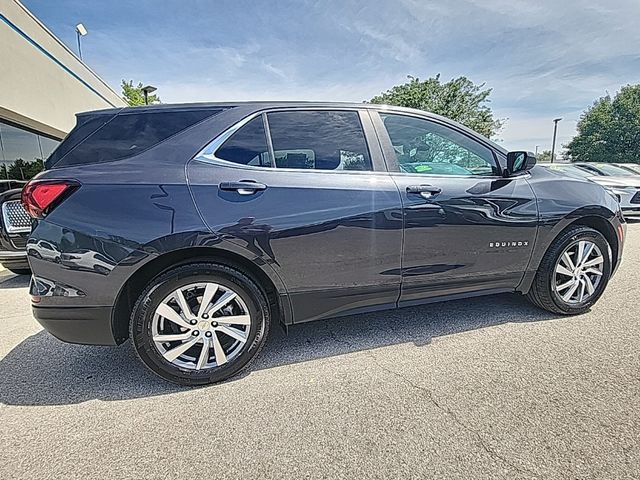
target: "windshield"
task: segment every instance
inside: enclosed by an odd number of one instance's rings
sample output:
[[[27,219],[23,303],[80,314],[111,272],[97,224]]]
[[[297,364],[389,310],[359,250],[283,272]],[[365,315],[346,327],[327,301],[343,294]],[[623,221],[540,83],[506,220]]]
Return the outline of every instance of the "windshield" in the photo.
[[[550,170],[565,174],[577,178],[588,178],[598,174],[588,171],[572,165],[560,165],[554,164],[547,167]]]
[[[614,176],[635,176],[639,174],[628,169],[614,165],[610,164],[603,163],[599,163],[594,165],[596,167],[600,170],[607,175]]]

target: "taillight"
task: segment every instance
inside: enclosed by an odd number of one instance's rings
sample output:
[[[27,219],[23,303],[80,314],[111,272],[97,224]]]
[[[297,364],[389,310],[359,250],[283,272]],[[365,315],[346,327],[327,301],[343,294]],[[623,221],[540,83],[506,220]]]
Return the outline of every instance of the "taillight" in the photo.
[[[28,214],[34,218],[41,218],[48,213],[62,200],[78,186],[78,182],[63,180],[32,180],[23,187],[21,198],[22,203]]]

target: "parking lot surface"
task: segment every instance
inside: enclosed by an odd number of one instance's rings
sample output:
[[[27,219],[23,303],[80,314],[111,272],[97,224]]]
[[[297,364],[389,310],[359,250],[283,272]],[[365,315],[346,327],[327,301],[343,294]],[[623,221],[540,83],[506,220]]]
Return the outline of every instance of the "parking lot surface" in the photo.
[[[0,301],[3,333],[0,337],[0,478],[279,478],[558,478],[640,479],[640,223],[630,224],[623,263],[600,302],[587,314],[565,319],[539,310],[518,295],[502,295],[343,318],[293,327],[288,336],[275,327],[265,349],[247,374],[220,385],[188,390],[162,382],[136,361],[128,343],[118,348],[66,345],[44,332],[31,316],[26,279],[0,270]]]

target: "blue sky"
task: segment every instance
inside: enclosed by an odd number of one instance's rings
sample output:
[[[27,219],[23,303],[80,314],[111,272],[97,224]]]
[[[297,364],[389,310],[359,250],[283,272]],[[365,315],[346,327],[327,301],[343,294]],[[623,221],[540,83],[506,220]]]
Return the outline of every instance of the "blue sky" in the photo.
[[[559,141],[564,144],[573,136],[579,115],[593,100],[626,84],[640,82],[640,2],[636,0],[472,0],[268,1],[182,0],[146,1],[23,0],[26,6],[75,51],[75,24],[82,21],[89,32],[82,43],[85,62],[118,91],[121,78],[155,84],[163,102],[247,100],[263,99],[363,101],[405,80],[408,74],[424,78],[441,73],[444,80],[462,75],[493,88],[492,105],[496,117],[508,119],[499,137],[506,148],[534,150],[537,144],[541,150],[550,148],[553,117],[564,117],[559,126]]]

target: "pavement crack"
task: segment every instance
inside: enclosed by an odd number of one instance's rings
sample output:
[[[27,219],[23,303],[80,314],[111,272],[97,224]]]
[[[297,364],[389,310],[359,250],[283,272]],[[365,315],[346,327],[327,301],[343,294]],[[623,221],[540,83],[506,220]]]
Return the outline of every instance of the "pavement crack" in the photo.
[[[461,428],[473,436],[484,452],[492,458],[501,462],[508,467],[518,472],[518,473],[531,475],[537,478],[542,478],[542,476],[535,472],[518,466],[502,455],[497,452],[487,444],[482,436],[477,430],[467,425],[448,407],[437,400],[434,396],[431,390],[412,381],[401,373],[384,366],[380,363],[378,358],[369,350],[359,350],[373,360],[375,365],[384,372],[394,376],[414,389],[422,393],[429,401],[434,406],[448,416]],[[352,351],[357,351],[358,347],[350,342],[339,337],[329,328],[328,330],[330,335],[335,341],[349,347]]]

